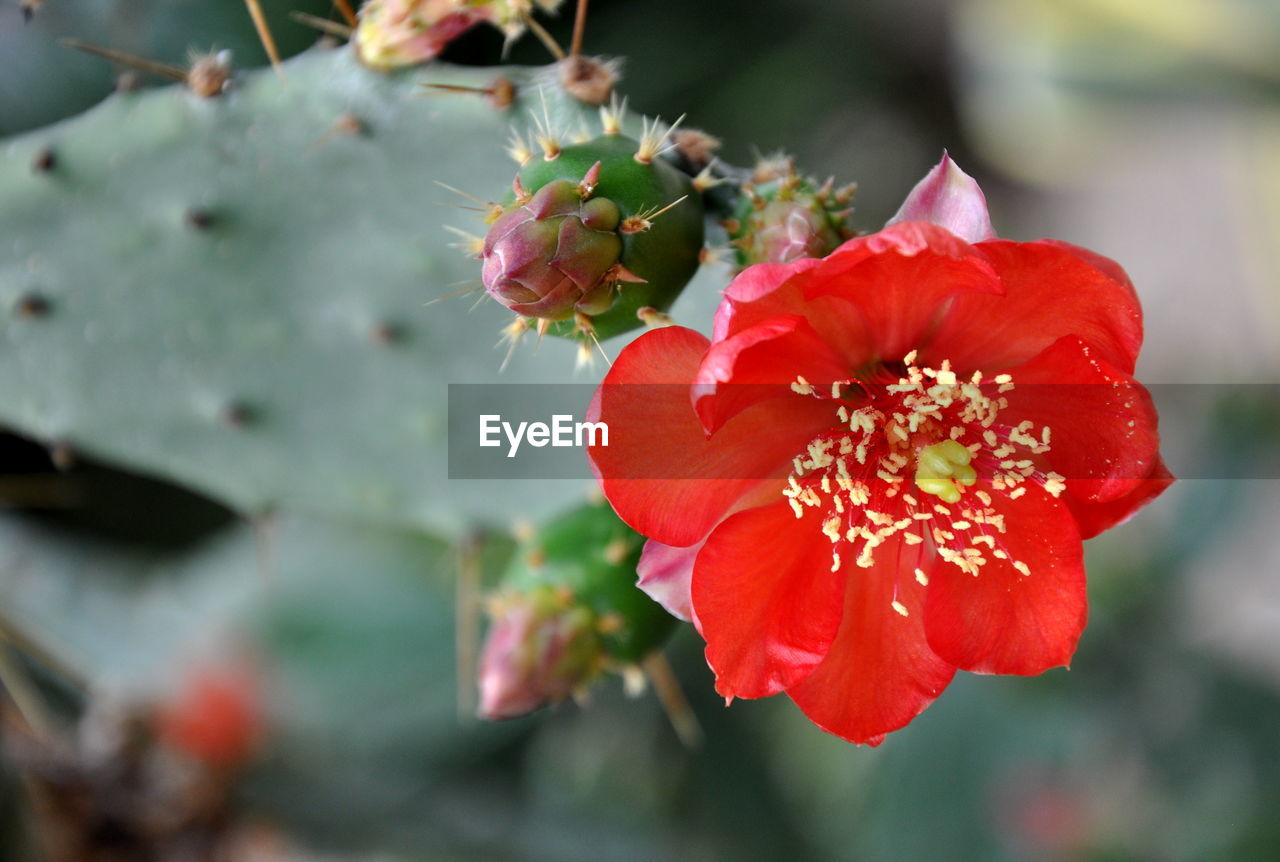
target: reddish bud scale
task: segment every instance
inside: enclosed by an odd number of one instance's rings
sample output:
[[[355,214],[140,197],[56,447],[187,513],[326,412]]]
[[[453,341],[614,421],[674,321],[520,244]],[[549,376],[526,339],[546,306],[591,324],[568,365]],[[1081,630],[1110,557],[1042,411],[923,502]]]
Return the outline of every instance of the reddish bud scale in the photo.
[[[636,160],[640,144],[619,134],[605,134],[591,141],[555,149],[553,158],[531,158],[519,171],[512,200],[491,227],[484,243],[483,281],[491,296],[520,315],[552,321],[551,334],[579,336],[584,318],[602,339],[643,325],[636,312],[643,307],[667,310],[697,269],[704,236],[702,202],[689,177],[662,159]]]

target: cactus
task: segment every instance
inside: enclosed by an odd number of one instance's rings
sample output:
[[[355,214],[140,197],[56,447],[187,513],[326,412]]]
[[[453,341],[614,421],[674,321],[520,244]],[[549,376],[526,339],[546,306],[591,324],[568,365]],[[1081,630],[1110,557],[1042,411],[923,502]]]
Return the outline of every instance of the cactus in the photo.
[[[823,257],[855,234],[849,220],[853,210],[849,208],[856,186],[850,185],[836,190],[831,178],[820,186],[814,181],[797,173],[793,160],[784,156],[760,160],[748,181],[741,183],[741,193],[733,218],[726,220],[725,226],[735,250],[736,261],[740,268],[757,263],[787,263],[803,257]]]
[[[518,314],[539,320],[539,331],[568,336],[607,338],[642,325],[637,313],[642,307],[665,311],[697,270],[704,239],[700,185],[658,156],[666,141],[654,122],[638,142],[622,135],[617,108],[603,111],[605,133],[591,140],[563,147],[546,122],[539,130],[540,159],[517,137],[511,153],[522,165],[514,183],[514,199],[491,227],[483,247],[485,287],[495,299]]]
[[[189,484],[246,513],[291,509],[455,530],[478,519],[507,525],[515,513],[553,507],[582,493],[580,483],[515,483],[499,496],[485,483],[445,483],[445,382],[563,380],[573,348],[550,343],[498,376],[501,353],[491,349],[506,313],[490,302],[468,313],[466,299],[423,305],[466,281],[479,288],[479,265],[453,247],[444,224],[466,224],[469,215],[439,204],[454,197],[435,182],[477,190],[506,186],[505,141],[529,128],[532,107],[559,127],[575,127],[597,111],[563,95],[556,70],[433,67],[391,78],[368,71],[342,49],[305,53],[286,64],[287,85],[269,70],[237,75],[226,95],[205,101],[177,88],[118,94],[79,118],[5,142],[0,158],[0,305],[6,318],[0,346],[0,420],[24,433]],[[510,88],[514,103],[504,111],[482,96],[499,82]],[[475,89],[481,94],[428,94],[423,82]]]
[[[586,689],[606,670],[631,667],[660,646],[674,627],[674,619],[634,586],[643,539],[620,520],[603,500],[574,508],[523,538],[497,591],[490,601],[492,623],[480,669],[481,715],[488,718],[512,718]]]

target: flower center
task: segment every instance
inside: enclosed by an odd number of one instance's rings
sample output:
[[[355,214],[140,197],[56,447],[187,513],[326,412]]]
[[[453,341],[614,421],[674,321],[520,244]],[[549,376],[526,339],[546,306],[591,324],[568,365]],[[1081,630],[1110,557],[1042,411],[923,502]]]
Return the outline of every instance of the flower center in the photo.
[[[822,532],[833,542],[832,572],[851,558],[856,566],[871,568],[876,550],[895,535],[918,555],[914,574],[923,585],[928,581],[922,567],[927,544],[941,559],[976,577],[989,558],[1006,560],[1023,575],[1031,574],[1027,564],[1012,558],[1001,537],[1006,531],[1003,515],[993,508],[992,491],[1018,499],[1031,481],[1055,497],[1065,488],[1063,476],[1042,469],[1043,455],[1049,451],[1050,431],[1026,420],[1014,426],[999,421],[999,413],[1009,406],[1004,394],[1015,388],[1010,375],[1001,374],[986,382],[979,371],[963,382],[945,360],[938,369],[915,366],[916,351],[903,358],[901,377],[882,369],[870,378],[833,383],[828,392],[798,377],[790,388],[802,395],[832,401],[840,424],[814,438],[794,462],[784,493],[799,519],[812,510],[822,519]],[[892,607],[905,616],[909,610],[896,599]]]

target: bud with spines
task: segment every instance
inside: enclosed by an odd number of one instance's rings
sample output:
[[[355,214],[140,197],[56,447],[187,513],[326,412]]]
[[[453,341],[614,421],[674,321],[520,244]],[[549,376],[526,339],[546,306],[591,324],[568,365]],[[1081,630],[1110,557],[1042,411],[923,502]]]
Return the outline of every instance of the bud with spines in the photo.
[[[509,201],[496,212],[482,251],[484,285],[493,298],[535,324],[540,332],[585,339],[591,336],[602,339],[643,325],[636,313],[643,308],[667,310],[698,268],[704,237],[702,200],[694,179],[661,157],[667,139],[653,122],[638,141],[621,134],[619,107],[603,109],[604,133],[584,142],[564,144],[541,123],[537,135],[540,157],[518,137],[510,151],[520,166]]]
[[[607,671],[631,668],[661,645],[674,627],[674,619],[634,585],[643,539],[618,519],[606,502],[586,504],[555,519],[521,541],[496,594],[488,601],[491,623],[479,665],[480,717],[492,719],[514,718],[586,690]]]
[[[856,234],[849,221],[852,211],[849,206],[855,189],[852,185],[836,190],[831,178],[820,186],[812,180],[797,174],[792,158],[779,157],[760,161],[750,179],[741,184],[742,194],[734,217],[723,223],[734,248],[736,261],[740,268],[757,263],[788,263],[804,257],[823,257]]]

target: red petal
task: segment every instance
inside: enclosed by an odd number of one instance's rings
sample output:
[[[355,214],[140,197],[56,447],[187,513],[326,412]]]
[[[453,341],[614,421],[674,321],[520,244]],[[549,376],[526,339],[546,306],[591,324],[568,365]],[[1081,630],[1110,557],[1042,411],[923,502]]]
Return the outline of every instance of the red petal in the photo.
[[[1003,280],[1006,295],[999,297],[971,293],[958,297],[947,313],[942,326],[921,357],[935,363],[949,358],[954,368],[987,371],[1023,363],[1065,335],[1077,336],[1096,349],[1100,356],[1127,373],[1132,373],[1142,338],[1141,309],[1128,279],[1119,280],[1120,267],[1087,251],[1049,241],[1023,243],[1000,240],[978,244]]]
[[[822,263],[819,259],[805,258],[789,264],[760,264],[749,267],[737,276],[725,291],[725,298],[717,311],[712,341],[719,342],[766,321],[785,315],[803,316],[821,339],[842,357],[847,368],[860,368],[871,359],[871,343],[862,315],[852,304],[841,298],[828,296],[810,298],[805,295],[804,285],[808,282],[809,272]]]
[[[862,312],[874,342],[874,356],[882,361],[897,362],[911,350],[922,347],[938,321],[947,300],[960,293],[1002,294],[1000,279],[978,246],[970,245],[940,226],[921,222],[901,222],[869,236],[851,240],[832,253],[811,273],[803,291],[809,300],[831,295],[851,301]]]
[[[693,392],[694,405],[708,435],[715,433],[724,422],[752,405],[771,398],[796,396],[789,386],[800,375],[813,384],[826,384],[847,379],[852,371],[800,315],[785,315],[768,320],[712,344],[702,362],[695,380]]]
[[[609,428],[609,445],[589,447],[589,459],[604,492],[621,518],[641,533],[671,546],[688,546],[700,541],[744,493],[764,481],[780,481],[790,471],[790,461],[821,429],[831,425],[830,407],[814,399],[800,398],[766,402],[740,413],[708,440],[690,402],[690,386],[709,343],[701,334],[681,327],[668,327],[645,333],[624,349],[597,391],[589,412],[589,422],[605,421]]]
[[[1066,506],[1036,486],[1026,485],[1026,493],[1014,501],[1001,492],[992,492],[993,508],[1004,517],[1008,532],[997,536],[1008,555],[1030,567],[1030,575],[1021,575],[1009,561],[995,558],[989,550],[977,577],[966,573],[952,564],[936,559],[929,575],[924,620],[930,646],[940,656],[961,669],[983,673],[1034,675],[1056,666],[1068,666],[1086,622],[1087,610],[1082,544],[1074,520]]]
[[[744,511],[727,519],[712,532],[695,563],[692,584],[693,607],[703,636],[707,641],[706,658],[716,675],[716,690],[725,697],[757,698],[779,693],[805,677],[822,660],[840,623],[845,573],[831,571],[833,549],[813,515],[798,521],[789,505],[780,501]]]
[[[713,329],[713,341],[719,341],[741,330],[779,314],[802,313],[803,296],[799,288],[804,281],[803,274],[820,264],[820,259],[804,258],[790,263],[763,263],[749,266],[734,278],[724,292],[724,300],[716,311]]]
[[[1065,496],[1064,501],[1074,516],[1083,539],[1089,539],[1128,520],[1140,509],[1165,491],[1175,480],[1162,460],[1157,458],[1156,464],[1149,477],[1136,483],[1126,495],[1100,503],[1091,503],[1074,494]]]
[[[1034,422],[1033,436],[1045,425],[1051,430],[1051,448],[1045,459],[1051,468],[1065,477],[1071,494],[1095,503],[1127,495],[1150,474],[1158,458],[1157,415],[1148,390],[1130,376],[1103,359],[1077,337],[1067,335],[1026,364],[1011,370],[1015,388],[1006,393],[1010,405],[999,413],[999,422],[1015,425],[1026,419]]]
[[[903,567],[900,556],[915,559],[915,550],[906,550],[899,540],[891,540],[876,549],[873,568],[843,570],[848,579],[841,625],[822,663],[801,682],[786,691],[811,720],[825,730],[855,743],[878,745],[888,733],[907,724],[941,694],[954,674],[954,668],[934,654],[926,642],[922,613],[923,589],[911,573],[915,562]],[[908,609],[909,616],[902,616],[892,608],[895,599]]]

